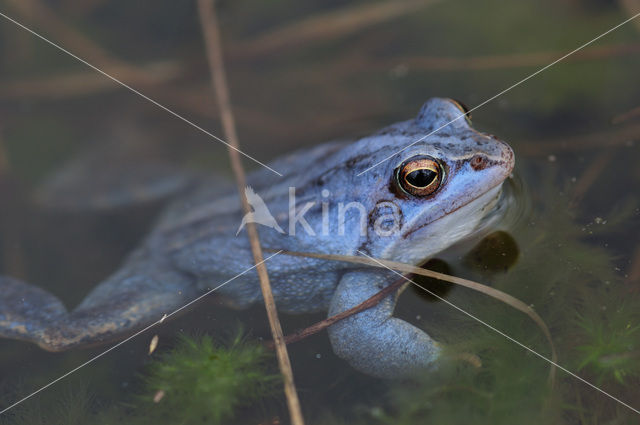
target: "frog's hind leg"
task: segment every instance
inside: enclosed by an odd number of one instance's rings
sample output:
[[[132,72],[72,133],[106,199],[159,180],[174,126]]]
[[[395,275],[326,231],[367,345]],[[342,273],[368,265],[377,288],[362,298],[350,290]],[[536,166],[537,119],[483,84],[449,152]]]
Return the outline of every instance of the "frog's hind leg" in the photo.
[[[53,295],[42,289],[14,279],[0,276],[0,336],[32,342],[49,351],[61,351],[71,348],[99,344],[117,339],[158,320],[165,314],[170,313],[195,297],[193,286],[187,277],[179,273],[165,270],[160,267],[154,270],[141,270],[139,266],[132,269],[125,268],[100,284],[74,311],[68,312],[60,300]]]
[[[329,336],[334,352],[347,361],[355,368],[367,374],[385,378],[410,378],[416,371],[429,367],[438,356],[440,350],[434,341],[425,332],[403,320],[392,317],[398,294],[392,294],[373,307],[339,321],[328,328]],[[391,273],[358,271],[345,274],[340,281],[330,305],[329,315],[334,315],[353,307],[373,296],[397,277]]]
[[[0,336],[8,338],[24,340],[39,343],[45,340],[45,333],[52,323],[60,321],[68,313],[60,300],[44,290],[9,277],[0,276]]]

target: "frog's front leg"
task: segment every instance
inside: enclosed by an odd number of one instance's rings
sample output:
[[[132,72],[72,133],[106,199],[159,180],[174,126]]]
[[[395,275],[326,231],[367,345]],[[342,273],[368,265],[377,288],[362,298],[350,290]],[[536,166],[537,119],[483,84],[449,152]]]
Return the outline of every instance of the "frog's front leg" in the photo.
[[[330,340],[335,353],[350,363],[355,369],[371,375],[386,378],[410,377],[416,371],[429,367],[439,355],[440,350],[433,339],[423,331],[403,320],[391,317],[399,294],[395,293],[385,298],[376,306],[346,318],[332,325],[328,329]],[[330,304],[329,315],[334,315],[354,307],[374,295],[397,278],[392,272],[357,271],[347,273],[342,277]]]

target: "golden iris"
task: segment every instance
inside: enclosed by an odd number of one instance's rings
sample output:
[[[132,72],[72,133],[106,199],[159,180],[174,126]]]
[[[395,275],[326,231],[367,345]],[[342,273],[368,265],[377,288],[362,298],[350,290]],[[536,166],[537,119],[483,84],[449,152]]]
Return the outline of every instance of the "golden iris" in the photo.
[[[442,179],[442,169],[437,161],[429,157],[418,157],[406,161],[398,168],[397,177],[398,183],[403,190],[408,193],[415,196],[428,196],[435,192],[440,186]]]

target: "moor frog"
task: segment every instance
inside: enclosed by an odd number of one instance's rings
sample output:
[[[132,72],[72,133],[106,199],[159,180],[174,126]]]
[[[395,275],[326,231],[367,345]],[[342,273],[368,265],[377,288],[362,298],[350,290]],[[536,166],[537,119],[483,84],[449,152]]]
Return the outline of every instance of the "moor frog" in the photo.
[[[364,253],[372,257],[417,264],[474,233],[498,203],[502,184],[514,168],[514,155],[508,144],[473,129],[458,102],[433,98],[424,105],[415,119],[391,125],[372,135],[350,143],[332,142],[286,156],[269,164],[284,175],[280,177],[265,168],[250,174],[248,182],[279,226],[258,226],[263,247],[293,251],[354,255]],[[261,294],[246,233],[237,234],[243,216],[239,197],[232,184],[221,185],[219,179],[203,177],[165,209],[153,230],[115,273],[98,285],[75,309],[68,311],[58,298],[44,290],[9,277],[0,277],[0,336],[34,342],[46,350],[57,351],[117,339],[161,318],[204,292],[232,279],[217,291],[239,308],[261,301]],[[328,332],[335,353],[363,372],[382,377],[405,376],[432,363],[440,352],[437,344],[421,329],[392,316],[397,295],[392,295],[374,307],[332,325]],[[398,277],[391,273],[352,264],[279,254],[266,261],[278,309],[294,313],[328,311],[331,316],[361,303]]]

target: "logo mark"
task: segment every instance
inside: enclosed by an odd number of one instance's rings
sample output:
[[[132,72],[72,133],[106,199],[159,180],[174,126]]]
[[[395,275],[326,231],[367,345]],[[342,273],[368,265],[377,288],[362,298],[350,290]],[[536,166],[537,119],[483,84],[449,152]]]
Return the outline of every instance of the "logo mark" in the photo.
[[[245,195],[249,204],[253,208],[253,212],[245,214],[239,227],[236,233],[236,237],[247,223],[256,223],[274,229],[280,233],[284,234],[285,232],[278,224],[261,197],[248,185],[245,189]]]

